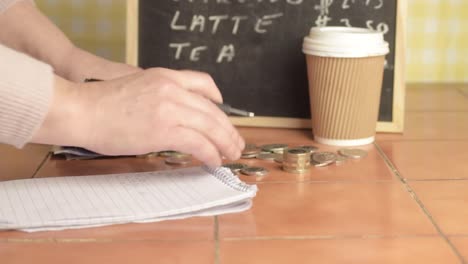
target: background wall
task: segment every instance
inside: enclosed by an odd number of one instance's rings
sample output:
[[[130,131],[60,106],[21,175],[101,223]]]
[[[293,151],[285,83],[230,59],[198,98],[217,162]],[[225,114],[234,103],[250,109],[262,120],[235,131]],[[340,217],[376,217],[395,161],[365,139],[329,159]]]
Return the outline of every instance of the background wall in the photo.
[[[408,7],[407,30],[407,82],[468,82],[468,0],[406,0]],[[125,0],[36,0],[39,7],[79,46],[92,52],[113,60],[124,61],[125,55]]]

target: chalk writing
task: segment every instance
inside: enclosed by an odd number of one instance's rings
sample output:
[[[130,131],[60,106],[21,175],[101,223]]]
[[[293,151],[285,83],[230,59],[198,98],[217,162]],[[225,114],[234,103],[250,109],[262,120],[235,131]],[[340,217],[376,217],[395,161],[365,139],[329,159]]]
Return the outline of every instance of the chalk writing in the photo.
[[[246,32],[252,32],[259,35],[266,35],[274,32],[275,24],[287,23],[288,19],[284,12],[284,3],[300,11],[301,5],[305,4],[305,0],[169,0],[180,4],[195,5],[234,5],[245,4],[249,9],[257,4],[270,5],[274,8],[268,8],[263,14],[246,11],[247,15],[240,12],[223,12],[216,13],[211,9],[198,9],[192,12],[179,6],[173,13],[169,26],[173,32],[187,32],[187,36],[191,34],[210,34],[214,36],[236,36]],[[391,29],[385,21],[377,21],[375,18],[357,22],[354,18],[346,16],[349,11],[351,16],[353,10],[379,10],[385,7],[385,0],[315,0],[313,7],[318,13],[315,19],[315,25],[321,27],[333,25],[340,25],[348,27],[365,27],[388,34]],[[216,47],[208,41],[198,40],[194,41],[182,41],[169,43],[169,49],[174,59],[195,62],[200,61],[204,54],[211,54],[210,50],[214,50],[215,54],[210,56],[217,64],[234,62],[237,43],[220,43],[216,40]],[[242,41],[241,36],[238,41]]]

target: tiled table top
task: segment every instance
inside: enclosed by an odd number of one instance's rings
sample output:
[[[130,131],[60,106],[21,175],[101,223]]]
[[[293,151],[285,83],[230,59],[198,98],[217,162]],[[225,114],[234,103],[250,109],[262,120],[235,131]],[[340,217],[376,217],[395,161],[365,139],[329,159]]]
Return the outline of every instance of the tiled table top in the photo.
[[[404,134],[378,134],[376,144],[366,147],[369,154],[365,159],[324,168],[315,168],[303,176],[283,173],[275,163],[251,160],[246,162],[267,167],[272,173],[261,179],[242,176],[243,180],[258,184],[259,190],[252,209],[243,213],[146,224],[131,224],[55,232],[26,233],[9,231],[0,233],[0,263],[251,263],[463,263],[468,260],[468,167],[468,102],[467,85],[411,85],[407,92],[406,129]],[[32,145],[21,151],[0,145],[0,168],[2,180],[36,177],[96,174],[157,170],[168,168],[159,158],[146,159],[126,158],[88,161],[68,161],[51,159],[47,155],[48,147]],[[242,133],[248,142],[259,144],[277,142],[291,144],[314,144],[325,150],[337,149],[315,144],[307,130],[240,128]]]

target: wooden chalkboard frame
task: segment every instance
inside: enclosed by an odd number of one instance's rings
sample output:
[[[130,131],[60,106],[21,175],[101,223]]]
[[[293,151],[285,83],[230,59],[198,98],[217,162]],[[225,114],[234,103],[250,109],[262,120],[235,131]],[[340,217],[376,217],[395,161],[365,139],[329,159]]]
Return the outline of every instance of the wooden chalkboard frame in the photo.
[[[406,27],[405,22],[407,15],[407,4],[406,0],[397,0],[396,26],[395,59],[394,78],[393,97],[392,116],[393,120],[390,122],[377,121],[377,132],[392,132],[397,133],[403,131],[404,127],[405,86],[405,43]],[[132,65],[138,65],[138,52],[139,29],[138,25],[139,17],[139,0],[127,0],[126,41],[126,62]],[[281,118],[275,117],[262,116],[251,118],[238,118],[232,117],[231,120],[235,125],[242,126],[268,127],[291,128],[311,128],[311,122],[309,119],[291,118]]]

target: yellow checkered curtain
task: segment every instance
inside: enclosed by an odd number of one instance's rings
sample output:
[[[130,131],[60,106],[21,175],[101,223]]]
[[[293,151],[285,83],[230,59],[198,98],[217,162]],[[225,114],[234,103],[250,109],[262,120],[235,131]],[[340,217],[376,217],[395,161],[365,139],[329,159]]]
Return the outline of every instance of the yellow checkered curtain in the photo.
[[[100,56],[110,59],[123,62],[125,58],[125,35],[126,13],[126,1],[122,0],[36,0],[37,6],[78,46]]]
[[[408,21],[407,29],[408,37],[407,42],[408,46],[407,51],[407,80],[410,82],[468,82],[468,0],[408,0]]]

